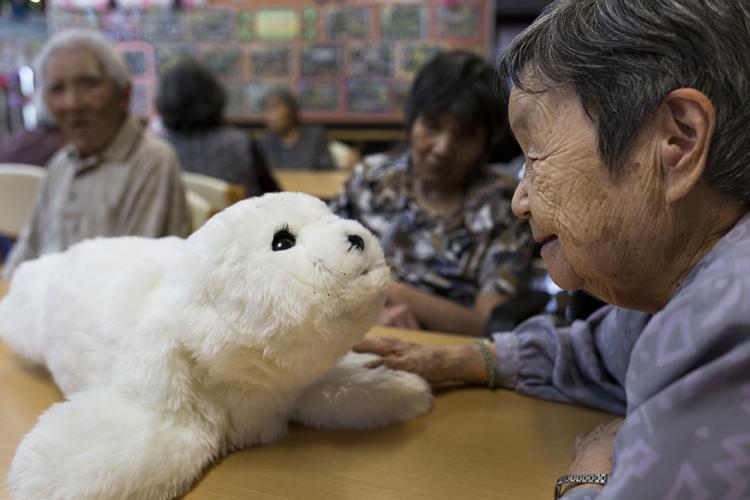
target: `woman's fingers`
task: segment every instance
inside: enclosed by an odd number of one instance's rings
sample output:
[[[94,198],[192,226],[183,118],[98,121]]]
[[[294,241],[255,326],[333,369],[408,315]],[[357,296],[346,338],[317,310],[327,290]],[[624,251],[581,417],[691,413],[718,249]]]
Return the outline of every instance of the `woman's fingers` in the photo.
[[[354,346],[353,351],[358,352],[372,353],[382,356],[393,354],[399,354],[405,351],[419,346],[391,336],[378,336],[376,337],[369,337],[364,339]]]

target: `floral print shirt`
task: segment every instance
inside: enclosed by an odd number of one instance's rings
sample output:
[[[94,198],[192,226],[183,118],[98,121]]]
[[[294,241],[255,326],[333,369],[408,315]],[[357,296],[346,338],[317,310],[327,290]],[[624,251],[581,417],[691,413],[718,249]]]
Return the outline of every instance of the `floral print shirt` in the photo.
[[[485,167],[476,175],[467,192],[462,209],[448,216],[435,216],[422,209],[416,201],[413,190],[413,177],[407,152],[399,155],[381,154],[369,156],[355,167],[351,178],[331,203],[332,210],[340,216],[359,220],[381,240],[386,258],[394,273],[394,278],[434,294],[448,298],[466,306],[472,306],[479,292],[512,295],[525,288],[533,251],[533,242],[527,222],[514,217],[511,211],[511,199],[516,184],[512,176]]]

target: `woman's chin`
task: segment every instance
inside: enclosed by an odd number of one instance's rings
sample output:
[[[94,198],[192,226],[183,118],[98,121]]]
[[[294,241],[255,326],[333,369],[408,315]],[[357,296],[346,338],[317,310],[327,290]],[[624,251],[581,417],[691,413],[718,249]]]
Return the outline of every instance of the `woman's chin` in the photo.
[[[583,280],[577,273],[570,263],[562,249],[558,240],[548,246],[546,245],[541,255],[550,276],[557,286],[563,289],[571,291],[583,288]]]

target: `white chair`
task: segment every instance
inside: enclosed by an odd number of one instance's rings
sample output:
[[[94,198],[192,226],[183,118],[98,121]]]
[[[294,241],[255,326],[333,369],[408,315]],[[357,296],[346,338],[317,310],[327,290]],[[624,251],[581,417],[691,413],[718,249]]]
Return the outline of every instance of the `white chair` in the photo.
[[[189,190],[199,195],[210,204],[214,211],[217,212],[238,201],[245,197],[245,190],[244,186],[230,183],[220,179],[200,174],[189,172],[183,172],[181,175],[187,190]]]
[[[212,216],[215,213],[211,204],[199,194],[191,190],[187,189],[185,192],[186,196],[186,200],[191,220],[191,227],[193,232],[206,222],[206,220]]]
[[[0,234],[15,238],[19,236],[25,224],[31,220],[35,199],[40,186],[46,174],[46,169],[34,165],[6,163],[0,163]]]
[[[345,170],[351,169],[360,159],[361,155],[357,149],[349,146],[341,141],[331,140],[328,144],[328,148],[331,155],[337,168]]]

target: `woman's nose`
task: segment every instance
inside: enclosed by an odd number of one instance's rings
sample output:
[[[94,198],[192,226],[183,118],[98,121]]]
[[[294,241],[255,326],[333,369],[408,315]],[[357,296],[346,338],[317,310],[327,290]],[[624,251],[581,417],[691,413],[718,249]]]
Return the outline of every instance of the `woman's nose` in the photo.
[[[445,156],[449,155],[453,146],[455,141],[454,141],[451,133],[447,131],[443,131],[434,138],[433,145],[433,153]]]
[[[528,197],[527,186],[527,175],[522,175],[522,176],[512,198],[512,210],[516,217],[523,219],[527,219],[530,217]]]

